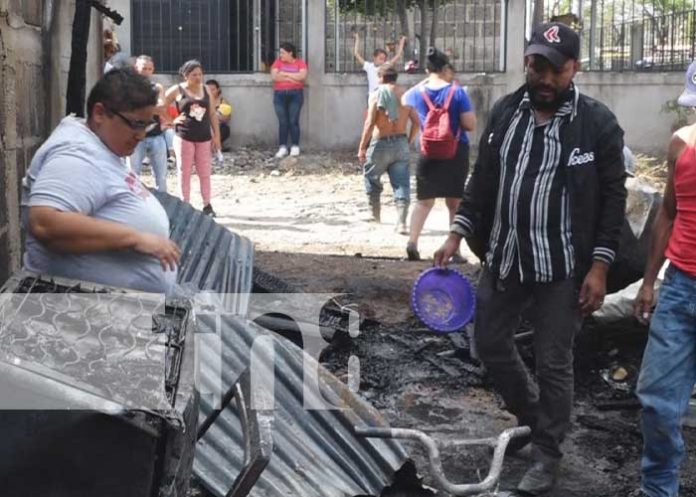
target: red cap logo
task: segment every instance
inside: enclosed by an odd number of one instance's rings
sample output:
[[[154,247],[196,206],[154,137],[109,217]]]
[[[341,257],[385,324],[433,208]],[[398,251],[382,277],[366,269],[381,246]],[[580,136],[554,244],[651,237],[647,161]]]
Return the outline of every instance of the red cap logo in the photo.
[[[557,26],[552,26],[543,33],[544,38],[550,43],[561,43],[561,40],[559,34],[559,27]]]

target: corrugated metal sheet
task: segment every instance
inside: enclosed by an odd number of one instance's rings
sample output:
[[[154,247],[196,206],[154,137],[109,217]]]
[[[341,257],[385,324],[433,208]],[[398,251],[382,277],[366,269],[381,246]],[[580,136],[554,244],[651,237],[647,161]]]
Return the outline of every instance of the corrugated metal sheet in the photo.
[[[392,481],[393,475],[408,459],[399,441],[357,438],[351,429],[356,425],[387,426],[378,412],[351,392],[331,374],[321,368],[321,383],[325,397],[344,407],[340,410],[305,410],[303,403],[303,370],[304,352],[289,342],[242,318],[228,315],[199,314],[197,319],[198,333],[216,333],[221,337],[222,357],[222,392],[231,387],[249,366],[251,346],[259,336],[273,337],[275,349],[275,401],[274,450],[270,462],[251,492],[254,497],[339,497],[363,495],[379,495]],[[252,287],[253,247],[250,241],[216,224],[212,219],[171,195],[155,193],[170,218],[171,237],[183,249],[178,283],[218,293],[235,294],[231,308],[226,302],[226,311],[245,316]],[[194,471],[209,490],[221,497],[228,492],[244,465],[244,434],[233,403],[220,416],[197,445]],[[219,349],[205,347],[205,340],[198,343],[198,354],[203,391],[215,391]],[[289,291],[280,279],[256,271],[257,291]],[[210,399],[202,396],[199,423],[206,419],[213,409]]]
[[[378,495],[392,482],[393,474],[407,461],[407,454],[397,441],[357,438],[351,429],[356,425],[387,426],[378,411],[352,393],[330,373],[320,367],[320,384],[325,398],[344,409],[326,410],[305,410],[303,403],[303,369],[304,352],[292,344],[249,322],[230,316],[217,321],[214,316],[204,315],[198,318],[199,333],[213,333],[220,329],[223,351],[222,372],[224,388],[229,388],[249,366],[250,349],[256,338],[270,335],[274,343],[276,380],[274,385],[275,399],[274,451],[269,464],[250,494],[257,497],[334,497]],[[230,407],[225,410],[198,444],[194,472],[215,495],[222,497],[228,492],[244,464],[244,436],[236,411]],[[213,381],[205,365],[215,364],[215,350],[199,348],[199,362],[204,369],[201,376],[204,384]],[[200,423],[213,410],[209,401],[202,398]]]
[[[248,302],[248,296],[252,288],[253,256],[253,246],[250,240],[219,225],[210,217],[195,209],[190,205],[169,194],[157,192],[153,192],[164,208],[170,220],[170,238],[178,244],[182,252],[178,277],[179,284],[221,294],[228,294],[230,298],[225,303],[227,311],[242,315],[246,313]]]

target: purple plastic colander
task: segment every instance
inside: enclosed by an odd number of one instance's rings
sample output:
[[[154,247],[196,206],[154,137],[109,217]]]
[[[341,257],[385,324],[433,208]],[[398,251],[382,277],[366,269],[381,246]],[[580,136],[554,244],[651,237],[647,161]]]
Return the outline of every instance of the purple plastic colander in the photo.
[[[417,317],[431,330],[442,333],[447,333],[460,330],[473,319],[475,308],[475,295],[471,284],[467,278],[458,271],[453,269],[444,269],[435,267],[426,270],[418,278],[412,287],[411,300],[412,308]]]

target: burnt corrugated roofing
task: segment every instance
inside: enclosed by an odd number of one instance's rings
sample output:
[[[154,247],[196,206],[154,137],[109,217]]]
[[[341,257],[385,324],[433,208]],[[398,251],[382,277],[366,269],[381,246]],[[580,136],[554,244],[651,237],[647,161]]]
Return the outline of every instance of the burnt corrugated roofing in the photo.
[[[250,241],[216,224],[212,219],[171,195],[156,193],[170,220],[171,237],[183,249],[178,283],[213,292],[235,294],[232,308],[226,301],[224,310],[238,316],[200,313],[197,317],[198,333],[216,333],[220,338],[221,362],[218,347],[207,347],[205,340],[198,342],[198,360],[202,392],[217,390],[216,364],[221,364],[223,392],[232,386],[249,366],[252,345],[258,337],[269,337],[274,343],[276,380],[275,384],[274,449],[270,462],[249,495],[259,497],[334,497],[378,495],[391,483],[395,472],[406,462],[408,456],[398,441],[357,438],[351,429],[356,425],[387,426],[378,411],[354,394],[329,372],[320,367],[321,387],[325,396],[343,409],[323,410],[305,410],[303,402],[303,366],[305,361],[314,362],[301,349],[263,328],[244,319],[248,304],[246,296],[252,292],[253,247]],[[244,466],[244,435],[234,403],[222,413],[198,444],[194,466],[195,473],[207,488],[220,497],[225,496]],[[260,291],[282,292],[291,290],[280,280],[257,270],[256,281]],[[205,420],[214,408],[210,398],[202,395],[199,423]],[[274,284],[260,285],[270,278]]]
[[[219,225],[210,217],[195,209],[190,205],[169,194],[158,192],[153,192],[166,211],[170,222],[170,238],[178,244],[182,252],[178,276],[178,283],[185,286],[191,286],[197,289],[237,296],[226,311],[241,314],[245,314],[248,300],[245,296],[251,292],[252,286],[253,256],[253,246],[250,240]]]
[[[378,411],[354,394],[336,378],[320,366],[320,385],[324,397],[342,408],[329,410],[306,410],[303,404],[303,360],[316,364],[303,351],[291,343],[254,324],[233,316],[224,316],[218,322],[213,315],[202,315],[197,322],[201,333],[218,333],[221,337],[223,354],[222,371],[224,390],[230,387],[249,366],[251,345],[260,337],[271,337],[274,346],[276,379],[274,385],[275,396],[274,451],[269,463],[250,495],[260,497],[334,497],[379,495],[385,487],[391,484],[394,473],[407,461],[407,454],[398,442],[391,440],[357,438],[351,429],[356,425],[387,426]],[[235,409],[228,406],[198,444],[194,472],[215,495],[222,497],[228,492],[244,464],[243,432]],[[198,348],[204,386],[212,378],[205,369],[207,364],[215,364],[214,349]],[[200,423],[210,413],[213,405],[202,397]]]

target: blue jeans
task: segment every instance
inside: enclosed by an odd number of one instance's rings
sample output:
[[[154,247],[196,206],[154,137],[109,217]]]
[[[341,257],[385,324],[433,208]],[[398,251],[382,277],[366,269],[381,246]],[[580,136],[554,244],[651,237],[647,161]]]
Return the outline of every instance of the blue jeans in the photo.
[[[373,139],[367,151],[366,157],[367,159],[363,169],[365,189],[368,196],[378,198],[383,190],[380,178],[387,171],[394,194],[394,199],[410,203],[410,175],[409,171],[410,153],[407,137],[403,135],[398,135],[377,140]]]
[[[679,467],[685,455],[685,450],[681,430],[682,418],[688,407],[688,403],[696,378],[696,278],[689,276],[671,264],[666,272],[660,291],[658,303],[651,321],[648,341],[644,354],[637,390],[637,394],[642,406],[642,429],[644,444],[641,465],[641,485],[644,492],[651,497],[676,497],[679,490]]]
[[[279,145],[283,146],[287,145],[288,134],[290,135],[293,146],[299,145],[300,139],[300,127],[299,123],[300,113],[304,100],[303,90],[275,90],[273,102],[275,110],[279,123]]]
[[[174,137],[176,136],[175,132],[173,128],[169,128],[164,131],[164,135],[168,149],[173,149],[174,147],[173,148]]]
[[[152,169],[155,180],[157,190],[161,192],[166,192],[167,156],[167,142],[164,135],[147,137],[139,143],[131,156],[131,166],[136,175],[140,176],[142,165],[142,160],[148,154],[150,158],[150,165]]]

